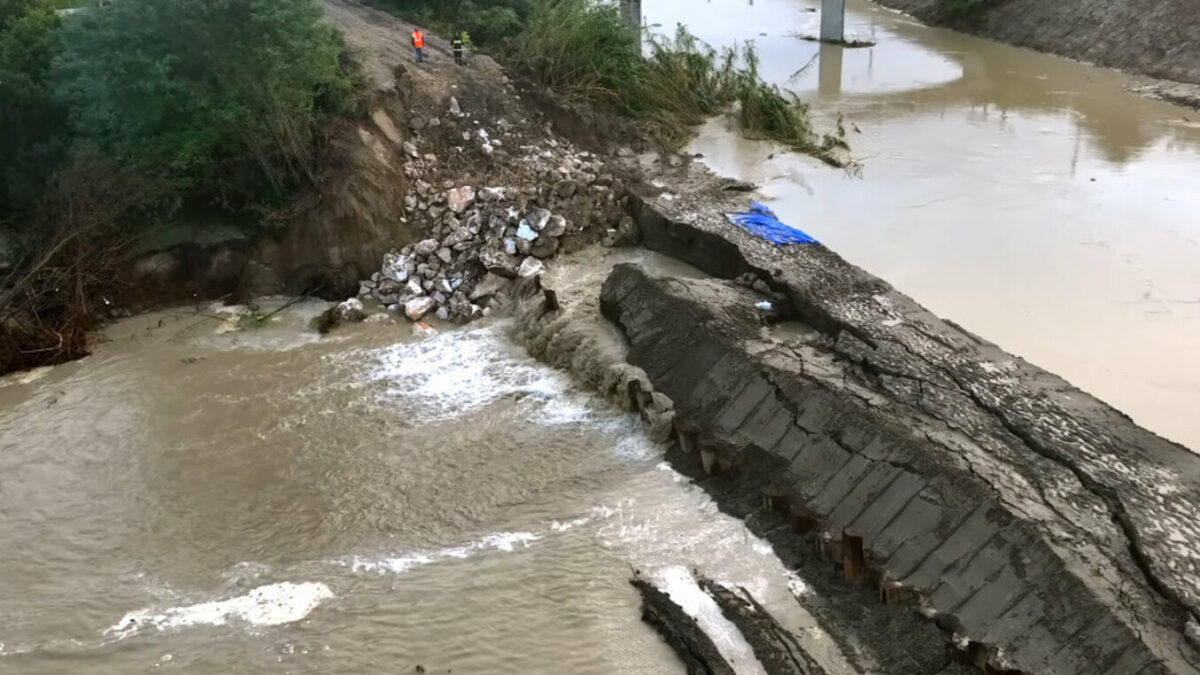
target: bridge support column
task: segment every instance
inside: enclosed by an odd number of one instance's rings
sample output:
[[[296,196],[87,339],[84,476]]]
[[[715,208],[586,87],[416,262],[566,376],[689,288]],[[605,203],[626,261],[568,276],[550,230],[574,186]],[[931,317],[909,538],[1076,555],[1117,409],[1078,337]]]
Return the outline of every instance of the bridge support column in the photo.
[[[845,22],[845,0],[822,0],[820,40],[827,42],[843,42],[845,34],[844,28]]]
[[[626,22],[638,37],[640,42],[643,15],[642,12],[642,0],[620,0],[620,9],[622,16]]]

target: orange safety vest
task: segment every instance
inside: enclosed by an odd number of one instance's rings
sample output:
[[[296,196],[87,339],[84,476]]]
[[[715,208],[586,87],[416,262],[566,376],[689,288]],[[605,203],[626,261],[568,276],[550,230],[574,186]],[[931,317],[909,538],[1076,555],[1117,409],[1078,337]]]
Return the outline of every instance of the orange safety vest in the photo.
[[[424,36],[422,31],[418,30],[413,30],[412,36],[413,46],[416,48],[424,48]]]

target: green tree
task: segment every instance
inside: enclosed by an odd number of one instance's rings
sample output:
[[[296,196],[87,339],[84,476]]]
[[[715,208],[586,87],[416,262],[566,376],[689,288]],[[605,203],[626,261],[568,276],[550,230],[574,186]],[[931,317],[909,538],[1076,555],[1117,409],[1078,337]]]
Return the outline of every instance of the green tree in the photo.
[[[349,106],[355,83],[343,60],[344,45],[339,32],[323,21],[323,11],[315,0],[121,0],[107,6],[93,8],[67,18],[63,32],[63,50],[55,71],[56,90],[71,107],[71,127],[81,140],[122,165],[160,172],[180,198],[202,199],[237,209],[279,199],[314,171],[316,134],[324,118]]]
[[[25,207],[38,196],[46,179],[60,162],[66,143],[65,126],[66,112],[51,91],[48,80],[52,61],[58,50],[60,18],[48,5],[10,0],[0,0],[0,133],[0,222]]]

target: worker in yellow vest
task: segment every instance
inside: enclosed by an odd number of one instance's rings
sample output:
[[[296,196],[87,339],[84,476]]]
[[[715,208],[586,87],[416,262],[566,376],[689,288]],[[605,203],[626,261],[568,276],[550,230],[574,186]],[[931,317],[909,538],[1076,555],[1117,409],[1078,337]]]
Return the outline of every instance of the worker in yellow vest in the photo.
[[[425,41],[423,32],[418,28],[414,28],[412,35],[412,44],[414,49],[415,59],[416,63],[421,63],[423,60],[423,50]]]

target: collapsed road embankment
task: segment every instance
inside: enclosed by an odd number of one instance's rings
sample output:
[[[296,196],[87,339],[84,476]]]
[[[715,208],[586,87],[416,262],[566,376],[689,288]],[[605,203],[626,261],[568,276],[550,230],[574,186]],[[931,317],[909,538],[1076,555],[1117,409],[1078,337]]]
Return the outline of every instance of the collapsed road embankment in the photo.
[[[914,302],[821,246],[774,247],[727,223],[710,198],[633,199],[632,209],[646,247],[696,266],[717,279],[685,279],[656,276],[633,265],[618,265],[604,284],[600,308],[629,340],[628,363],[643,370],[653,388],[673,401],[678,450],[716,478],[702,483],[727,503],[750,493],[791,520],[796,536],[816,538],[820,554],[842,565],[848,579],[877,581],[884,601],[914,601],[980,666],[1029,672],[1198,672],[1196,615],[1200,613],[1200,553],[1195,545],[1200,524],[1200,457],[1135,425],[1129,418],[1062,380],[935,316]],[[789,318],[806,326],[765,327],[756,305],[765,297],[746,286],[752,277],[768,285]]]

